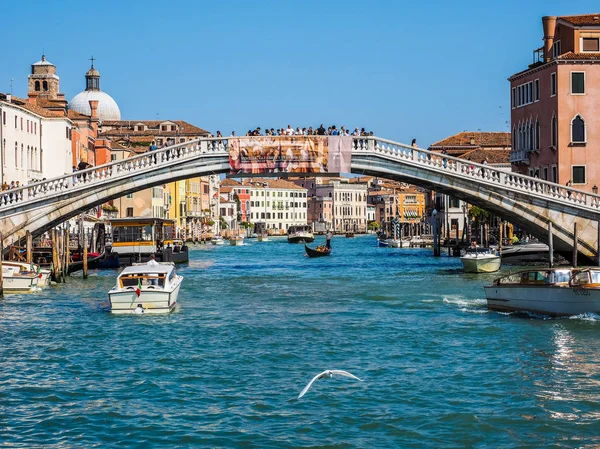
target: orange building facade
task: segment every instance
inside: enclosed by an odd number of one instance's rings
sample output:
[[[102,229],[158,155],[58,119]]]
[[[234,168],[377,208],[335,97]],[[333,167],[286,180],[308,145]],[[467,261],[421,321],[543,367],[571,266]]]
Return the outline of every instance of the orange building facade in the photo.
[[[512,148],[510,156],[513,171],[562,184],[571,182],[574,188],[593,192],[600,180],[600,14],[557,17],[547,16],[542,18],[544,46],[534,51],[534,62],[525,70],[509,77],[511,92],[511,128]]]

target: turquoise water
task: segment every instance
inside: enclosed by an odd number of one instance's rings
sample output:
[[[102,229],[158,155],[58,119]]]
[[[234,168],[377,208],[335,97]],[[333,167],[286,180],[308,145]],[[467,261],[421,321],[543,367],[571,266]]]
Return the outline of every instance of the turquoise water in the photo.
[[[459,259],[433,257],[430,249],[376,248],[374,237],[333,238],[333,256],[316,260],[303,257],[303,247],[279,240],[236,247],[192,247],[190,263],[178,270],[185,278],[177,311],[167,316],[114,316],[108,313],[107,295],[117,271],[96,271],[85,281],[76,273],[66,284],[29,295],[7,295],[0,303],[0,447],[89,448],[95,447],[170,448],[452,448],[595,447],[600,444],[600,317],[590,316],[565,319],[544,319],[487,312],[482,286],[496,276],[463,274]],[[300,401],[296,397],[313,376],[326,369],[347,369],[365,382],[344,378],[318,380]]]

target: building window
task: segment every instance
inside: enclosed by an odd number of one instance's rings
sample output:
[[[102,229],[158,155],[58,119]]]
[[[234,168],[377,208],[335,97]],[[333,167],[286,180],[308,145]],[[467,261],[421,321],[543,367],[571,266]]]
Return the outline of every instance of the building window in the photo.
[[[586,183],[586,179],[585,166],[573,166],[572,169],[572,180],[573,184],[584,184]]]
[[[115,154],[111,154],[111,161],[116,161],[117,159],[117,155]]]
[[[557,167],[558,166],[554,165],[552,167],[552,177],[551,181],[554,183],[556,183],[558,182],[557,177]]]
[[[571,94],[585,94],[585,72],[571,72]]]
[[[557,145],[557,121],[556,116],[553,116],[551,123],[551,146],[556,147]]]
[[[131,217],[135,216],[133,214],[133,207],[127,207],[126,210],[126,217]]]
[[[39,92],[40,90],[40,83],[39,81],[35,81],[35,91]]]
[[[539,79],[536,79],[534,82],[534,100],[535,102],[539,101]]]
[[[561,55],[561,42],[560,40],[556,40],[553,44],[552,51],[552,55],[553,59],[556,58]]]
[[[550,82],[551,86],[551,96],[555,96],[557,92],[556,75],[555,71],[554,73],[551,73],[551,78]]]
[[[47,81],[43,81],[42,85],[43,89],[43,91],[48,91],[48,85]]]
[[[535,148],[536,150],[540,150],[540,137],[541,133],[540,132],[540,124],[539,120],[536,119],[535,130]]]
[[[571,143],[585,143],[585,122],[581,116],[577,115],[571,122]]]
[[[583,52],[599,52],[600,50],[600,39],[598,38],[582,38],[582,43],[581,47]]]

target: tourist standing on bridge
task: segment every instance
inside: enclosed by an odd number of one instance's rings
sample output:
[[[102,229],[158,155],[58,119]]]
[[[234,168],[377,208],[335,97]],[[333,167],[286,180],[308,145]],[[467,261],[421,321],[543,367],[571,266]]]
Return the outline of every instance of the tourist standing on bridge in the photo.
[[[319,128],[317,130],[317,135],[326,135],[326,129],[325,129],[323,124],[321,124]]]

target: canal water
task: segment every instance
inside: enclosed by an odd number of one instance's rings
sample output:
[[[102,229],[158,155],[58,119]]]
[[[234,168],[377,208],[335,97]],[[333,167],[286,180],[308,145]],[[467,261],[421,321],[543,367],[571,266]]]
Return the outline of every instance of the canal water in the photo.
[[[113,316],[108,313],[107,292],[114,282],[117,271],[93,271],[85,282],[77,273],[64,284],[35,294],[7,295],[0,303],[0,447],[21,448],[129,447],[134,448],[432,448],[498,447],[505,448],[596,447],[600,441],[600,316],[586,316],[564,319],[546,319],[487,312],[482,287],[497,275],[464,275],[458,258],[434,258],[430,249],[376,248],[374,236],[350,238],[335,237],[330,258],[308,259],[302,247],[279,239],[262,243],[250,240],[245,246],[193,246],[189,263],[178,270],[185,277],[177,311],[167,316]],[[313,376],[326,369],[348,370],[364,382],[344,377],[318,380],[300,401],[296,397]]]

